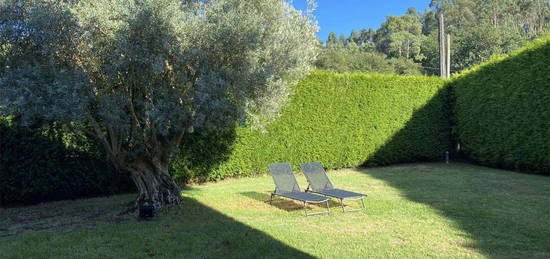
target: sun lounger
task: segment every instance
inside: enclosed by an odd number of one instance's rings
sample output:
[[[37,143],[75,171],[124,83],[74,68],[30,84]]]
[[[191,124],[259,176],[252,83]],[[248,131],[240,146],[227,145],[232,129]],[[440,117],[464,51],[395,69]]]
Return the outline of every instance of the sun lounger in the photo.
[[[348,212],[361,210],[361,209],[349,210],[345,210],[344,205],[344,200],[361,200],[362,208],[365,209],[364,200],[363,200],[367,195],[339,189],[334,188],[333,185],[326,174],[325,170],[319,162],[311,162],[309,163],[299,164],[306,177],[309,183],[309,185],[306,192],[316,193],[331,197],[336,198],[340,200],[340,204],[344,212]]]
[[[274,196],[278,196],[287,198],[303,202],[305,216],[307,216],[319,214],[330,213],[330,209],[327,197],[301,191],[295,177],[294,176],[290,164],[286,163],[276,163],[274,164],[269,164],[268,166],[276,186],[275,191],[271,193],[270,205],[272,202]],[[326,203],[327,211],[311,213],[308,213],[307,208],[307,204],[317,204],[319,203]]]

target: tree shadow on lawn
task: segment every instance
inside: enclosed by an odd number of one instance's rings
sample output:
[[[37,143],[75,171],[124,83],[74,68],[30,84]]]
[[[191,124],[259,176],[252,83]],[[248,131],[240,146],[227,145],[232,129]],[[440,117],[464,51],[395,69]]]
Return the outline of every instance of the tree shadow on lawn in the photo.
[[[523,258],[550,258],[550,216],[550,178],[534,175],[527,175],[476,166],[468,164],[435,164],[431,166],[421,165],[393,166],[374,170],[359,169],[363,172],[388,183],[402,192],[408,200],[428,205],[438,211],[443,216],[456,222],[458,227],[468,233],[469,237],[475,241],[471,247],[489,257],[498,258],[506,257]]]
[[[277,208],[288,212],[300,210],[304,210],[302,202],[278,196],[274,196],[271,205]],[[253,199],[262,203],[270,204],[271,192],[258,192],[253,191],[249,192],[245,192],[239,193],[242,195],[251,199]],[[322,203],[314,204],[308,204],[308,209],[317,208],[324,210],[326,209],[326,203]],[[336,208],[340,208],[340,204],[331,199],[329,201],[329,205],[331,209]]]
[[[95,229],[96,225],[102,222],[118,223],[129,221],[131,217],[123,217],[116,216],[117,209],[124,206],[124,202],[118,197],[131,197],[131,195],[123,195],[100,198],[94,198],[75,200],[54,201],[25,207],[17,207],[7,208],[0,210],[0,237],[4,237],[17,236],[46,230],[64,233],[79,229]]]
[[[118,217],[114,214],[133,198],[129,195],[111,197],[74,201],[53,202],[32,207],[7,209],[0,212],[0,244],[6,244],[8,255],[28,254],[28,241],[32,239],[35,245],[30,253],[38,257],[46,255],[58,257],[67,257],[76,256],[75,251],[83,251],[79,256],[101,257],[102,255],[110,257],[140,257],[155,256],[171,258],[175,257],[194,258],[217,258],[221,257],[240,258],[274,257],[279,258],[314,258],[308,254],[287,245],[258,230],[254,229],[202,204],[194,199],[184,197],[183,205],[162,210],[152,221],[138,221],[135,215]],[[16,219],[24,231],[17,232],[13,229],[7,230]],[[12,235],[4,235],[10,231]],[[0,245],[1,251],[4,245]]]

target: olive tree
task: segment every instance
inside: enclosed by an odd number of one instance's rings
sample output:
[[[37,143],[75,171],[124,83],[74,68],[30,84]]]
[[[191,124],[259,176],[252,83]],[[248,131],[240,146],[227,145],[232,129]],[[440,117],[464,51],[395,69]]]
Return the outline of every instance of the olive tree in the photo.
[[[308,13],[304,14],[282,0],[218,0],[196,1],[164,0],[131,0],[25,1],[5,0],[0,5],[0,47],[3,53],[0,71],[0,115],[14,115],[23,123],[32,124],[56,121],[66,123],[86,132],[102,144],[109,158],[120,171],[130,173],[139,191],[137,203],[150,202],[157,208],[181,202],[180,189],[168,172],[170,161],[185,133],[208,128],[221,128],[248,121],[259,126],[277,115],[277,111],[288,97],[293,84],[306,74],[316,56],[318,42],[315,35],[318,26]]]

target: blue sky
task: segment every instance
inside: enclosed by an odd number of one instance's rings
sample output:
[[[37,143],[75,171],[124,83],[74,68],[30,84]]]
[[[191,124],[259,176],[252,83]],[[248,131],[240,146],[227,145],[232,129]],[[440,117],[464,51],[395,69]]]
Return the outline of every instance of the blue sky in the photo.
[[[429,7],[430,0],[317,0],[318,7],[315,13],[320,26],[320,31],[318,35],[321,40],[326,41],[329,32],[334,31],[338,36],[343,33],[348,37],[352,29],[371,28],[378,29],[385,20],[387,16],[404,14],[409,7],[414,7],[419,11],[424,12],[425,8]],[[296,9],[306,10],[306,0],[292,0]]]

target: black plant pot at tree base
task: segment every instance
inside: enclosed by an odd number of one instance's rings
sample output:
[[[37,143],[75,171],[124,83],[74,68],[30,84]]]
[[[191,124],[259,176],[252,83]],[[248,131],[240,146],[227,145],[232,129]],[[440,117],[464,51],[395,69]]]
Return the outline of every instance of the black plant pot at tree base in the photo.
[[[155,207],[148,202],[144,202],[144,203],[139,205],[138,209],[139,213],[139,219],[148,220],[152,219],[154,216],[155,211]]]

